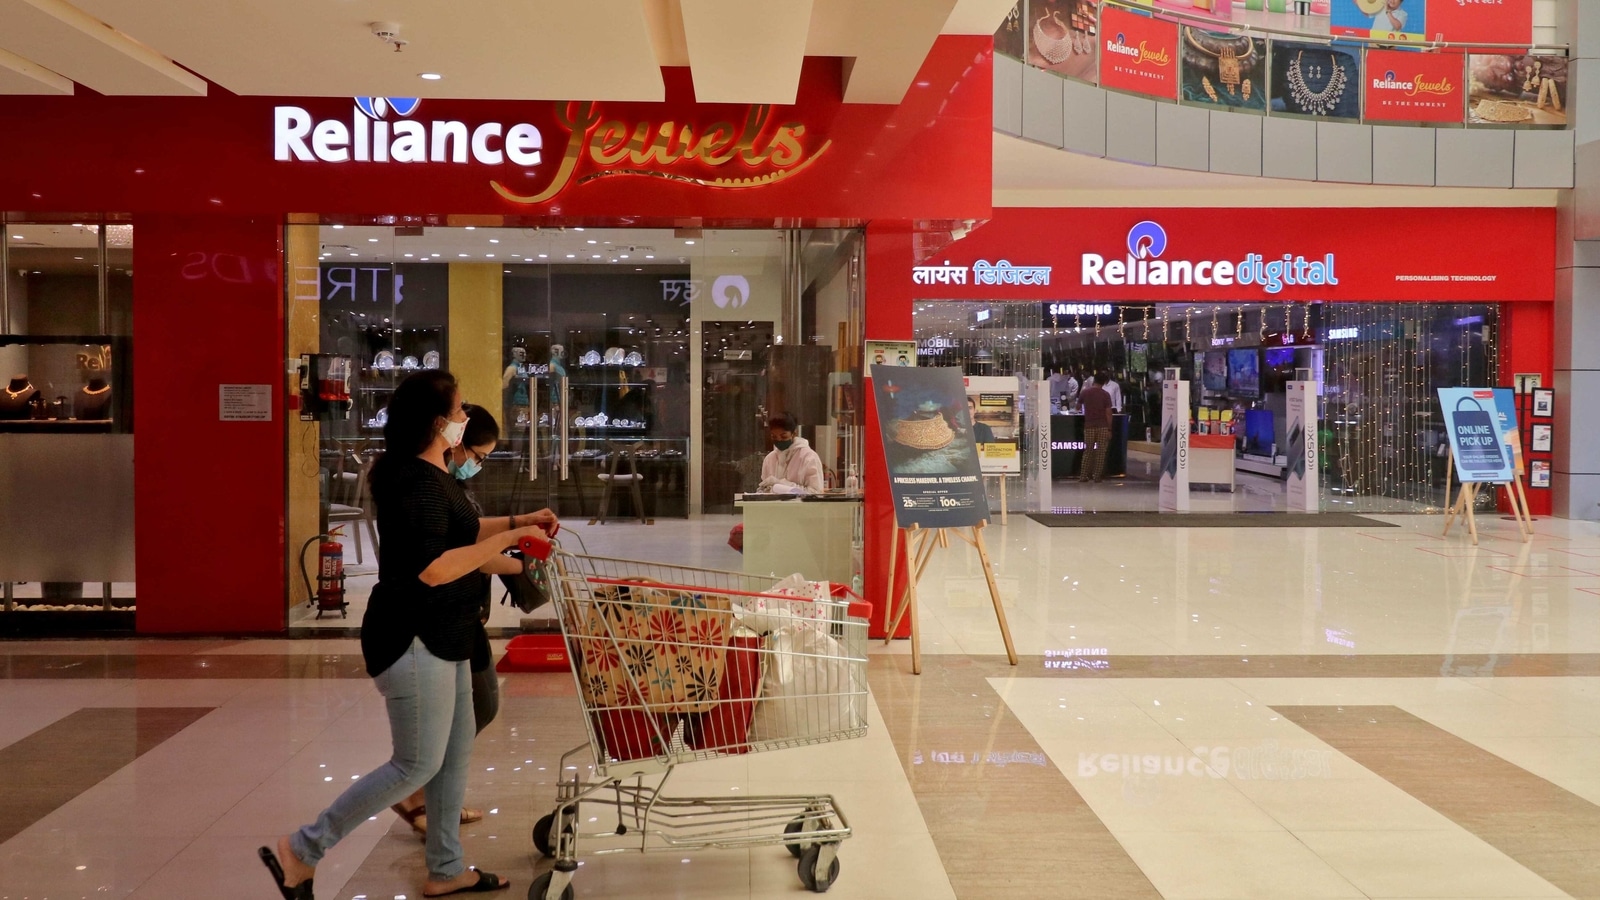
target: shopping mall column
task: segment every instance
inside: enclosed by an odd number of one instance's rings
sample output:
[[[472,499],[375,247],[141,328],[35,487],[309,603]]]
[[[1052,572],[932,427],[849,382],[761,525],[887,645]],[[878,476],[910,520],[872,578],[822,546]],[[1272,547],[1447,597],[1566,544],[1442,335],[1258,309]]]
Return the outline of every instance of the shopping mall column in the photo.
[[[866,231],[865,340],[913,340],[913,313],[910,272],[914,264],[913,231],[908,223],[871,223]],[[887,602],[891,539],[895,532],[894,510],[873,392],[868,388],[862,392],[865,404],[864,489],[864,557],[866,598],[875,605],[870,635],[883,638],[891,605]],[[895,568],[895,598],[905,588],[904,558]],[[894,636],[909,637],[910,620],[904,620]]]
[[[1575,127],[1575,190],[1562,192],[1557,221],[1554,385],[1555,403],[1552,488],[1555,515],[1579,519],[1600,519],[1600,397],[1600,91],[1573,90],[1569,117]],[[1559,6],[1557,42],[1569,43],[1574,70],[1586,74],[1600,67],[1600,4],[1581,0],[1569,0]]]
[[[486,407],[501,421],[502,430],[515,424],[513,419],[508,421],[502,404],[504,363],[502,358],[503,268],[500,264],[452,263],[449,267],[448,367],[456,377],[464,401]]]
[[[282,225],[276,218],[154,215],[139,217],[133,311],[135,427],[135,538],[138,585],[136,628],[143,633],[276,633],[285,627],[284,507],[285,497],[285,360]],[[224,385],[265,389],[242,391],[243,398],[265,397],[266,409],[254,414],[250,402],[224,411],[220,399]]]

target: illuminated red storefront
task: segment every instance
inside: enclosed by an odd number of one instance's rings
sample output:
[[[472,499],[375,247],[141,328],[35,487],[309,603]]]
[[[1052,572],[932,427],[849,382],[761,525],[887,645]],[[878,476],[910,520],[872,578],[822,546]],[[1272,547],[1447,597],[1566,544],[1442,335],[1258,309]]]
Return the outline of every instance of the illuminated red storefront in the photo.
[[[317,278],[285,258],[285,227],[294,223],[695,228],[866,228],[867,334],[909,327],[910,295],[897,275],[913,263],[913,235],[988,216],[990,209],[991,55],[987,38],[942,37],[900,106],[843,105],[839,60],[808,59],[793,107],[696,105],[688,70],[665,70],[668,100],[663,104],[362,100],[236,97],[213,87],[209,98],[8,98],[0,107],[0,125],[10,136],[0,177],[0,203],[11,221],[125,221],[137,227],[132,383],[139,419],[133,446],[139,632],[266,633],[283,631],[287,590],[284,447],[295,409],[286,371],[286,286]],[[274,384],[270,422],[218,421],[219,385]],[[886,525],[887,508],[876,488],[884,477],[869,433],[864,472],[870,517]],[[880,547],[868,539],[868,590],[875,593]]]

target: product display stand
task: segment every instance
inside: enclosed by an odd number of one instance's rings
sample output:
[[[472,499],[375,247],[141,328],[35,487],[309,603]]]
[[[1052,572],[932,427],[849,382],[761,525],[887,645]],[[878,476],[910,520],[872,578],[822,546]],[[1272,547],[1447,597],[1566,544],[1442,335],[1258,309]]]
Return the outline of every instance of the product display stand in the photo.
[[[1454,475],[1454,459],[1452,455],[1447,463],[1446,492],[1447,513],[1444,524],[1443,533],[1448,536],[1457,519],[1464,520],[1474,546],[1478,545],[1478,533],[1475,516],[1475,502],[1483,483],[1464,482],[1452,501],[1450,485]],[[1522,542],[1532,541],[1533,528],[1525,494],[1521,488],[1520,479],[1514,478],[1512,482],[1503,485],[1506,489]],[[1491,490],[1497,485],[1489,484]]]
[[[917,586],[935,550],[941,547],[948,548],[951,533],[977,550],[1010,665],[1017,666],[1017,657],[982,532],[989,523],[985,521],[971,528],[924,529],[917,525],[893,529],[888,579],[890,599],[885,608],[894,612],[886,630],[885,644],[889,642],[903,619],[909,615],[912,665],[912,674],[920,674],[921,662],[919,623],[917,611]],[[898,598],[894,597],[895,570],[902,536],[905,544],[907,585]]]

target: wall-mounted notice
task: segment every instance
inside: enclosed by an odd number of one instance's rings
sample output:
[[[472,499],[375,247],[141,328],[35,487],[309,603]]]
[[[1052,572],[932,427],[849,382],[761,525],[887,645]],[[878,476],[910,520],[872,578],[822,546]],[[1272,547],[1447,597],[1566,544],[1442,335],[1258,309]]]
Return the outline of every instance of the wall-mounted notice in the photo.
[[[247,421],[272,422],[272,386],[265,384],[220,384],[219,389],[219,421],[230,422],[243,422]]]

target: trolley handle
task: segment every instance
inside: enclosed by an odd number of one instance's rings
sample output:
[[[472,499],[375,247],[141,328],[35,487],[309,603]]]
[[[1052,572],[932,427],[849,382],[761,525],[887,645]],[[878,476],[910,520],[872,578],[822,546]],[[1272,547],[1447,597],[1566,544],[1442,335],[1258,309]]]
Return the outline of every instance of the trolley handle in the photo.
[[[553,550],[554,544],[548,539],[529,535],[521,538],[518,547],[526,557],[542,561],[547,561]]]

